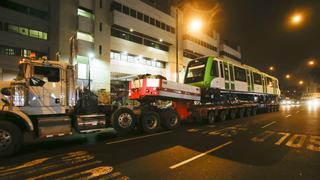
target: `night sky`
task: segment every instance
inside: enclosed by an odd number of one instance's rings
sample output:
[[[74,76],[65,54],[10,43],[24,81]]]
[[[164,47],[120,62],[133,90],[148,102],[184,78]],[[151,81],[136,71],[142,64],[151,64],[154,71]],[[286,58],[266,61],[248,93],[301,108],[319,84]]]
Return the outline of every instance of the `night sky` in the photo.
[[[280,84],[284,87],[295,84],[297,80],[303,78],[304,71],[306,71],[305,65],[308,58],[315,58],[320,59],[320,0],[196,0],[192,2],[194,7],[205,9],[209,9],[219,3],[219,10],[216,16],[212,19],[213,23],[212,25],[223,37],[240,45],[242,49],[242,62],[258,68],[259,69],[268,72],[268,66],[273,65],[277,69],[272,74],[280,78]],[[289,16],[297,11],[303,11],[305,15],[305,19],[301,25],[294,27],[289,25]],[[286,73],[290,73],[294,78],[290,81],[283,78]]]

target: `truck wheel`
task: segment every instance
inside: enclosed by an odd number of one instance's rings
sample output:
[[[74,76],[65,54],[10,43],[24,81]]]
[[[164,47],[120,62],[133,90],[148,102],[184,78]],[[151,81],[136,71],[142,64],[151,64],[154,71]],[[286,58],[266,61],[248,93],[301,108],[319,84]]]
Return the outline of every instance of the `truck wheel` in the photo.
[[[212,124],[215,123],[216,119],[216,116],[214,111],[210,111],[208,114],[207,121],[208,124]]]
[[[240,109],[239,109],[238,113],[238,117],[241,118],[245,117],[244,116],[245,110],[246,109],[242,108]]]
[[[236,117],[236,110],[231,110],[229,114],[229,118],[232,120],[234,120]]]
[[[170,129],[170,130],[174,129],[178,127],[180,123],[180,119],[177,113],[178,112],[176,112],[172,109],[170,108],[168,108],[164,110],[161,113],[161,125],[166,129]]]
[[[19,150],[23,142],[21,129],[14,124],[10,122],[6,121],[0,121],[0,158],[12,155],[13,154]]]
[[[247,108],[245,111],[245,113],[246,117],[250,117],[251,115],[251,108]]]
[[[160,127],[160,118],[158,113],[152,111],[148,111],[143,114],[142,115],[141,119],[139,124],[141,129],[143,132],[148,134],[153,133],[158,131]]]
[[[253,108],[251,112],[252,116],[255,116],[257,113],[257,109],[255,108]]]
[[[219,118],[221,121],[225,121],[227,117],[227,112],[225,111],[220,111],[219,114]]]
[[[113,113],[113,115],[111,121],[112,127],[117,131],[121,133],[126,133],[130,131],[134,128],[136,123],[136,119],[134,114],[133,111],[127,108],[121,108],[117,110]]]

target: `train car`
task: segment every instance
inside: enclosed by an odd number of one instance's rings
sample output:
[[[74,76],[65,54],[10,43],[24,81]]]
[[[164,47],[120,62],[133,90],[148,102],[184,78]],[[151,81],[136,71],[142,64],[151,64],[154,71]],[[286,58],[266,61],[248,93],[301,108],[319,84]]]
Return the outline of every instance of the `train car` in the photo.
[[[223,99],[228,98],[230,99],[230,94],[234,95],[235,98],[240,99],[266,99],[277,100],[280,94],[280,92],[277,78],[267,74],[255,68],[241,63],[237,61],[227,60],[211,56],[206,56],[190,61],[187,67],[184,83],[196,86],[202,88],[205,93],[206,97],[218,97]]]

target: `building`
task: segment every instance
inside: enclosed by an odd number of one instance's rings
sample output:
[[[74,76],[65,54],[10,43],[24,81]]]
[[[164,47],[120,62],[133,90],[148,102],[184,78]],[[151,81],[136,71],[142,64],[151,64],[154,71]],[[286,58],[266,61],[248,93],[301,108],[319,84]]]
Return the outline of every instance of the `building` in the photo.
[[[119,82],[129,80],[139,74],[160,74],[171,80],[176,80],[176,47],[178,49],[179,79],[183,81],[184,73],[187,63],[191,59],[206,55],[212,55],[237,60],[241,58],[240,48],[230,45],[221,39],[217,32],[193,34],[189,32],[183,18],[183,13],[163,1],[159,0],[58,0],[2,0],[0,4],[0,54],[1,80],[12,79],[17,70],[17,64],[19,57],[28,57],[32,51],[39,57],[46,55],[51,59],[56,59],[62,61],[68,61],[70,52],[69,38],[73,36],[77,38],[76,47],[77,51],[76,62],[78,73],[79,84],[87,85],[90,77],[92,90],[104,89],[109,92],[112,84],[119,84]],[[176,35],[177,31],[176,24],[177,11],[179,16],[178,48],[176,45]]]

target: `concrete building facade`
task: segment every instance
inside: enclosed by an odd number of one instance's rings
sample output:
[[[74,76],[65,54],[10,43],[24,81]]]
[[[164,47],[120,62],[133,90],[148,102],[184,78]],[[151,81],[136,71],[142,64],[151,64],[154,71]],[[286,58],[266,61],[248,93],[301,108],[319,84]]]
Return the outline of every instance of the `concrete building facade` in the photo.
[[[112,80],[128,80],[139,74],[160,74],[171,80],[176,80],[176,48],[178,48],[179,80],[183,81],[184,73],[187,63],[192,59],[207,55],[219,56],[236,60],[241,60],[240,48],[225,43],[217,32],[213,31],[209,34],[199,32],[195,34],[188,31],[186,24],[183,20],[183,13],[178,10],[178,47],[176,47],[177,17],[175,8],[158,0],[48,0],[2,0],[0,4],[0,47],[0,64],[1,80],[13,79],[16,73],[19,57],[28,57],[32,51],[39,57],[44,56],[62,61],[68,61],[70,53],[69,39],[73,36],[77,37],[76,46],[76,65],[78,72],[79,83],[88,84],[90,76],[92,89],[104,89],[109,92]]]

